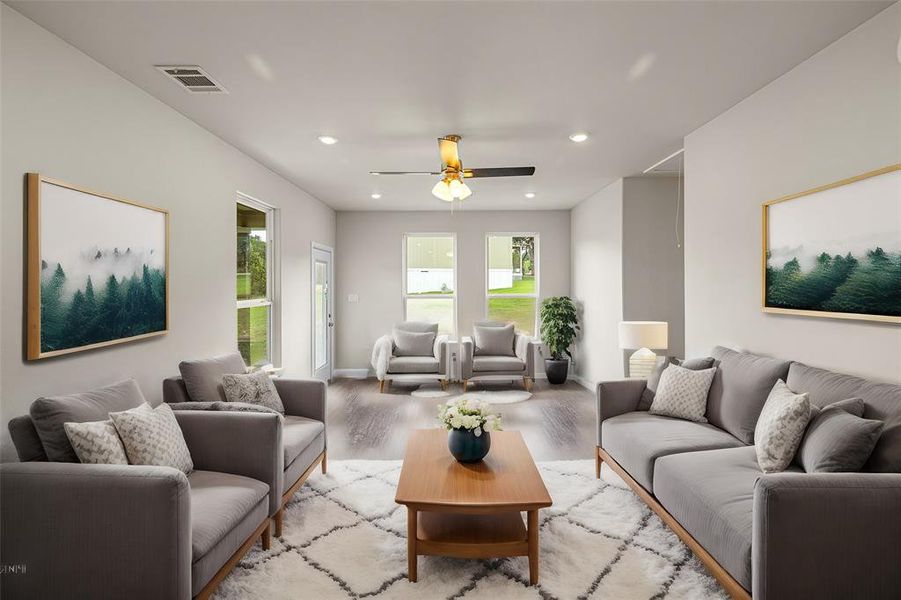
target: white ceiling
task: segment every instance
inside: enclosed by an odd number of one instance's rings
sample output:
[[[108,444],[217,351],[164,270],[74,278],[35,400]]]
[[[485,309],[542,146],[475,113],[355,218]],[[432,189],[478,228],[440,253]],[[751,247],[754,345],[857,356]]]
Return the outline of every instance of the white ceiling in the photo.
[[[437,136],[450,133],[462,134],[461,155],[466,167],[536,165],[535,177],[470,181],[474,194],[466,203],[468,210],[570,208],[618,177],[636,174],[680,147],[683,136],[787,71],[890,4],[876,1],[724,2],[583,2],[579,3],[433,2],[61,2],[7,2],[15,9],[338,210],[446,210],[448,205],[430,196],[431,176],[373,177],[369,170],[438,170]],[[226,95],[191,95],[153,68],[159,64],[200,64],[230,92]],[[592,133],[587,143],[573,144],[566,136],[577,130]],[[335,146],[323,146],[316,138],[324,133],[340,138]],[[522,195],[529,190],[538,195],[529,201]]]

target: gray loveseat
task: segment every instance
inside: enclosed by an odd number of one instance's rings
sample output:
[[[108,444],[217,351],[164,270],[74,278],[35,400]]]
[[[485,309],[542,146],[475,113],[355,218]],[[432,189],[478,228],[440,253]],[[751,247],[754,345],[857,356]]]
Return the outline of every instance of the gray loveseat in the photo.
[[[79,463],[62,430],[62,422],[105,421],[108,412],[132,409],[145,401],[132,380],[97,390],[33,403],[30,415],[13,418],[8,425],[21,462],[0,465],[0,502],[2,509],[0,548],[4,565],[23,566],[24,572],[3,575],[3,598],[88,598],[171,599],[207,598],[240,557],[259,539],[269,548],[269,495],[282,474],[274,469],[281,445],[279,415],[262,413],[210,412],[176,413],[195,468],[187,475],[173,467]]]
[[[597,472],[606,461],[689,546],[733,597],[766,600],[829,598],[901,598],[901,386],[874,382],[815,368],[800,363],[737,352],[717,346],[712,354],[718,368],[708,396],[707,425],[647,413],[653,396],[642,379],[598,383]],[[783,379],[794,392],[808,392],[812,404],[820,407],[855,396],[865,401],[865,418],[884,421],[884,432],[861,473],[806,473],[794,464],[785,472],[765,475],[758,467],[753,441],[754,426],[769,392],[777,379]]]

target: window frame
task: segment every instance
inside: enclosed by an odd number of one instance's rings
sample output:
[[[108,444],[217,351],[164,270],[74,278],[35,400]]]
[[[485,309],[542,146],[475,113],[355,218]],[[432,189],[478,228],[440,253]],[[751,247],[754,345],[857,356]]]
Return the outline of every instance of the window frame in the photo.
[[[486,320],[490,319],[489,308],[491,298],[533,298],[535,302],[534,319],[530,336],[535,337],[539,336],[539,317],[541,265],[540,236],[538,232],[490,232],[485,234],[484,246],[485,252],[484,262],[485,266],[484,273],[484,290],[485,294],[484,305],[484,314]],[[490,282],[490,241],[491,237],[534,237],[534,247],[535,291],[531,294],[492,294],[489,288]]]
[[[281,276],[279,243],[280,237],[280,208],[238,191],[236,195],[236,203],[266,214],[266,254],[267,276],[266,297],[262,298],[242,300],[236,299],[236,312],[241,309],[269,306],[269,315],[267,343],[268,360],[266,364],[270,364],[276,367],[281,366]],[[237,266],[234,277],[237,282]],[[235,227],[236,235],[238,227],[236,220]],[[237,255],[237,246],[235,246],[235,255]]]
[[[458,286],[458,262],[457,239],[456,234],[451,232],[418,232],[414,233],[404,233],[402,237],[402,288],[401,299],[403,320],[407,322],[407,299],[421,299],[425,297],[433,299],[452,299],[452,316],[453,326],[450,335],[456,339],[458,327],[458,304],[457,300]],[[408,282],[407,265],[407,243],[410,238],[446,238],[451,238],[453,242],[453,294],[408,294],[407,289]]]

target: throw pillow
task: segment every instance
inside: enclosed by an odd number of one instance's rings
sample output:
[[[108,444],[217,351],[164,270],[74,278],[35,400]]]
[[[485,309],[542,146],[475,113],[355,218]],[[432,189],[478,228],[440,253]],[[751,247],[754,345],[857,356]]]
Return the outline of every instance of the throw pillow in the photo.
[[[112,411],[122,411],[140,406],[145,400],[136,382],[130,379],[91,391],[62,396],[43,397],[33,402],[30,408],[30,416],[43,446],[48,460],[54,462],[70,462],[77,463],[79,459],[68,438],[63,424],[69,422],[94,422],[109,419],[108,414]]]
[[[858,417],[863,417],[865,409],[865,404],[863,400],[855,397],[831,403],[821,408],[811,404],[811,423],[822,411],[829,410],[838,409]]]
[[[284,414],[285,410],[283,403],[271,378],[266,372],[260,371],[249,374],[243,375],[224,375],[222,379],[223,388],[228,402],[260,405]]]
[[[187,474],[193,470],[193,463],[180,427],[170,407],[164,403],[154,409],[149,404],[145,403],[137,408],[121,412],[110,413],[110,417],[122,441],[130,464],[168,466],[176,468]]]
[[[222,376],[228,374],[242,374],[246,372],[246,366],[242,357],[238,352],[203,360],[183,361],[179,364],[179,369],[189,396],[193,401],[202,402],[224,401],[226,400],[221,384]]]
[[[395,328],[393,332],[394,344],[394,356],[432,356],[434,350],[433,345],[436,335],[434,332],[413,332],[400,330]]]
[[[475,325],[473,329],[474,333],[474,355],[489,356],[514,356],[514,341],[515,335],[514,326],[512,323],[504,326],[493,326]]]
[[[707,422],[704,416],[706,409],[708,392],[716,371],[716,367],[700,370],[693,370],[673,364],[663,370],[658,387],[649,411],[652,414],[674,417],[702,423]]]
[[[72,422],[64,423],[65,432],[80,462],[86,464],[128,464],[126,452],[115,427],[111,420],[78,423]]]
[[[671,364],[675,364],[693,370],[699,370],[708,369],[714,366],[714,359],[711,357],[688,359],[680,359],[669,357],[665,357],[657,364],[647,380],[645,389],[639,402],[638,409],[645,411],[649,409],[653,401],[662,372]]]
[[[759,466],[766,473],[782,472],[790,465],[800,444],[810,418],[810,405],[807,393],[794,394],[780,378],[774,385],[763,407],[754,432],[754,443]]]
[[[880,437],[884,424],[880,421],[863,419],[863,401],[859,399],[851,399],[834,403],[825,407],[811,420],[798,451],[798,461],[806,472],[859,472],[868,460]]]

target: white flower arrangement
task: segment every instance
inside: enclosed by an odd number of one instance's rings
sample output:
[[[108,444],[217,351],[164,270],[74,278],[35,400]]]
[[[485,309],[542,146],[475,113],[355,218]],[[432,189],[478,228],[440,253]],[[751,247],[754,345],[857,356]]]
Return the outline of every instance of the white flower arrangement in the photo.
[[[470,402],[465,397],[448,403],[438,405],[439,411],[438,419],[447,430],[458,429],[472,430],[476,437],[480,437],[483,431],[501,431],[501,415],[491,412],[491,405],[483,401]]]

